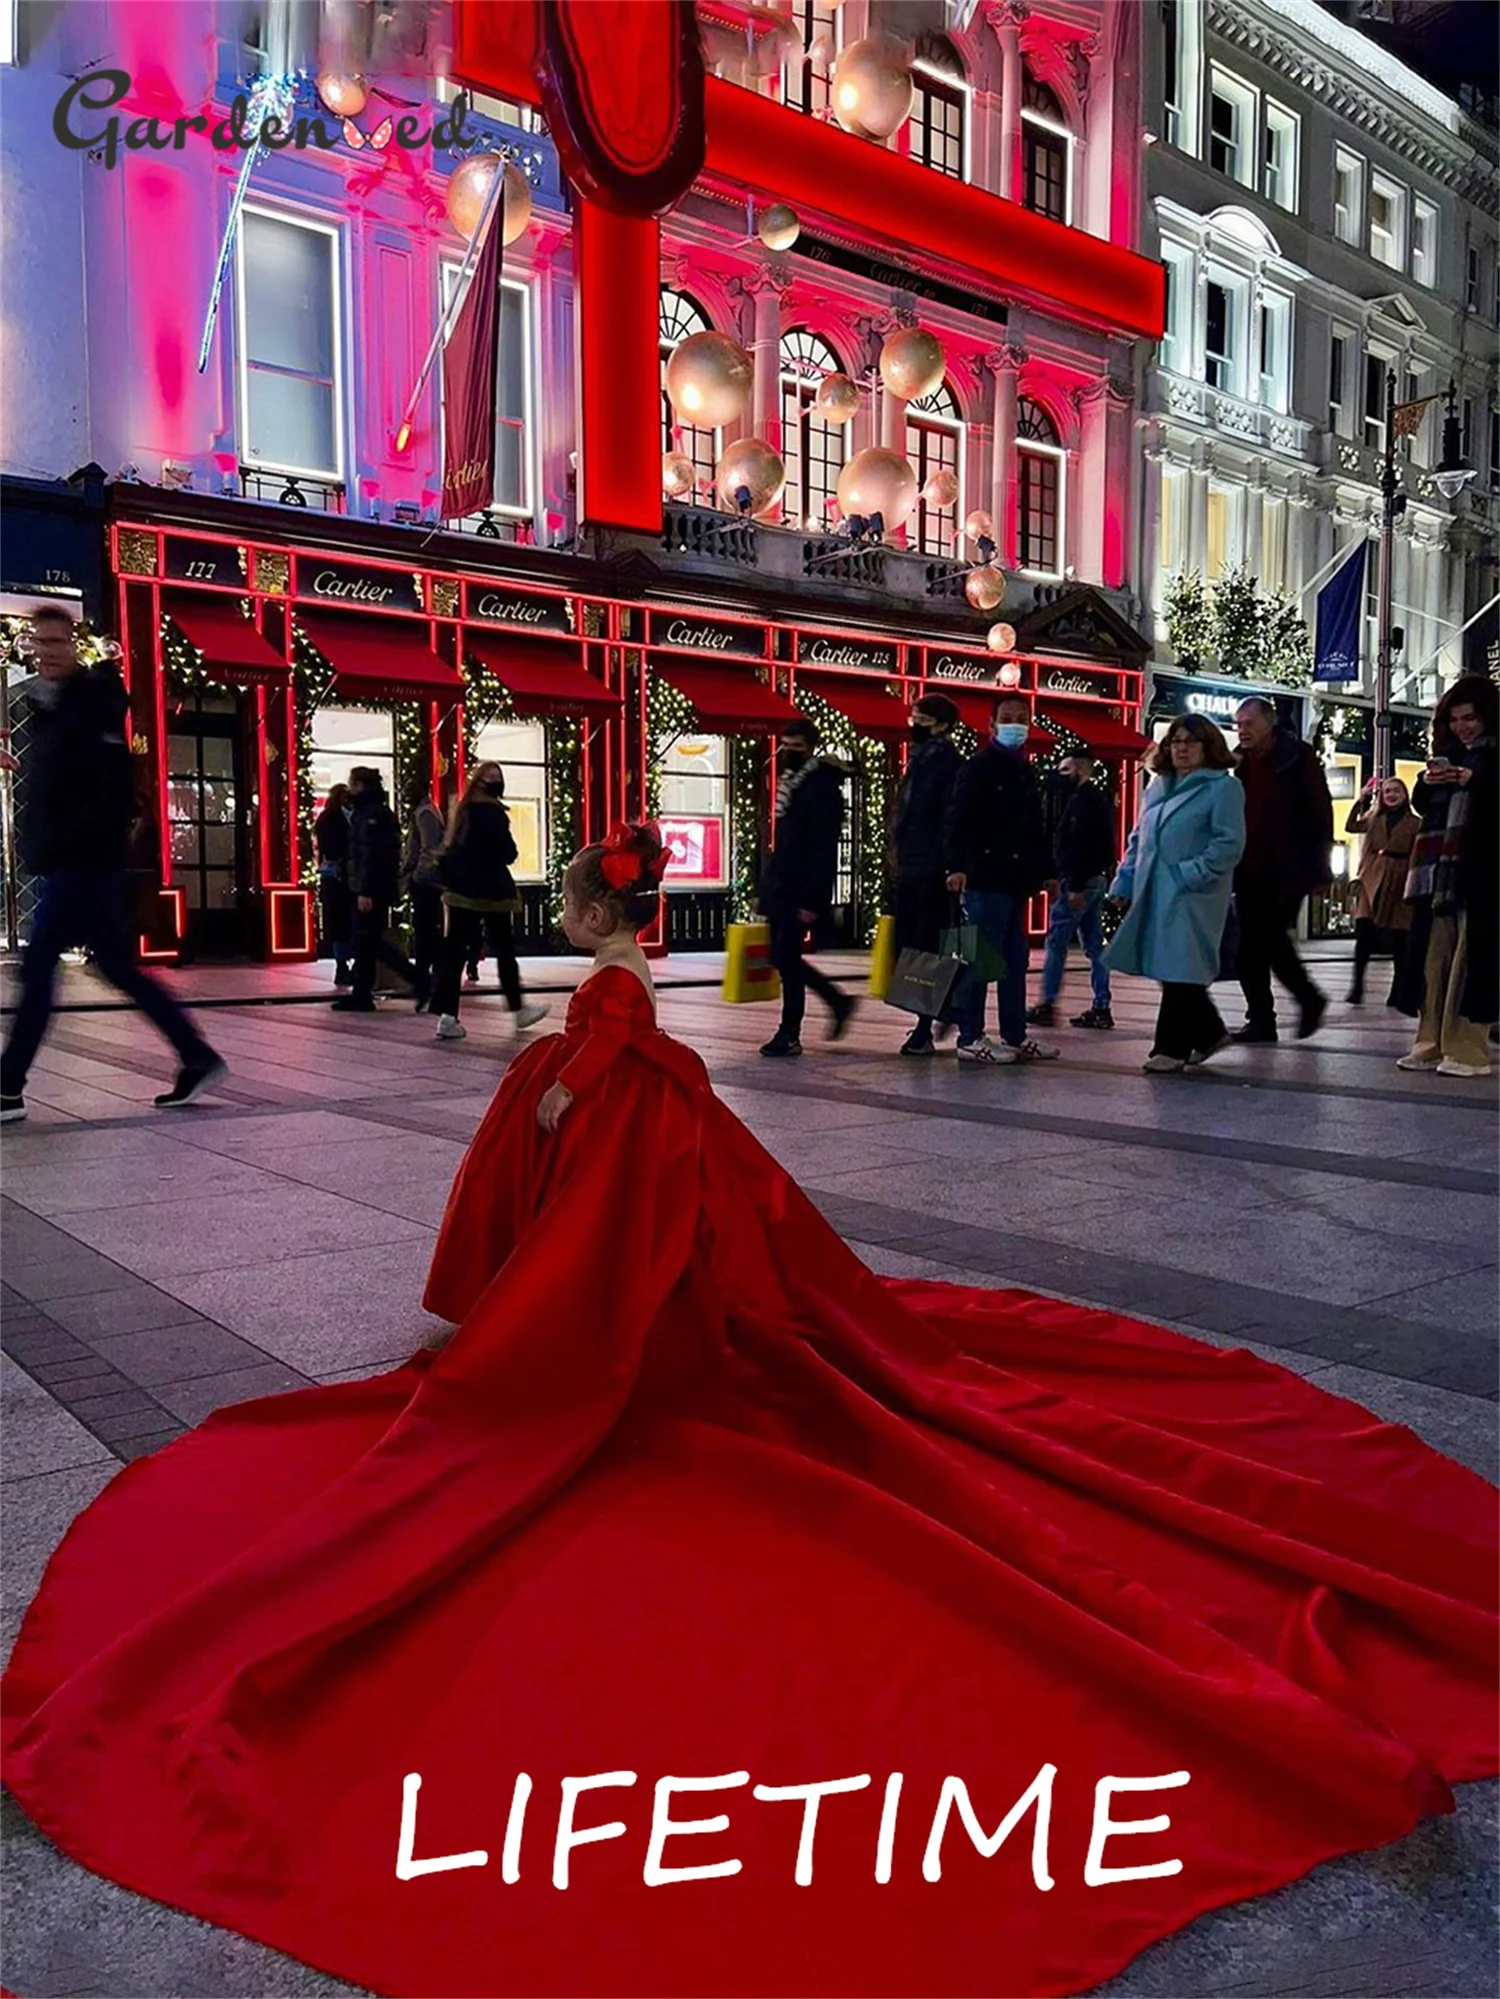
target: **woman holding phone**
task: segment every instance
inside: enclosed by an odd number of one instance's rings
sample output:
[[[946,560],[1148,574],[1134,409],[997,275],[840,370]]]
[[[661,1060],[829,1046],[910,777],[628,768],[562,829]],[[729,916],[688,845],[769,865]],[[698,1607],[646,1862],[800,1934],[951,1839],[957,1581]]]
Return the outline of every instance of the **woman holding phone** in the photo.
[[[1410,857],[1422,823],[1412,808],[1407,787],[1399,777],[1373,777],[1347,816],[1345,832],[1363,838],[1355,895],[1355,943],[1354,976],[1347,1003],[1362,1003],[1367,965],[1377,951],[1390,954],[1393,968],[1389,1005],[1397,1004],[1413,907],[1404,897]]]
[[[1458,1077],[1482,1077],[1491,1073],[1488,1029],[1500,1014],[1500,858],[1500,795],[1497,791],[1497,738],[1500,734],[1500,690],[1486,677],[1466,674],[1440,700],[1433,716],[1431,758],[1415,786],[1414,802],[1423,819],[1408,873],[1406,898],[1413,906],[1412,931],[1401,998],[1402,1011],[1418,1014],[1417,1039],[1397,1067]]]

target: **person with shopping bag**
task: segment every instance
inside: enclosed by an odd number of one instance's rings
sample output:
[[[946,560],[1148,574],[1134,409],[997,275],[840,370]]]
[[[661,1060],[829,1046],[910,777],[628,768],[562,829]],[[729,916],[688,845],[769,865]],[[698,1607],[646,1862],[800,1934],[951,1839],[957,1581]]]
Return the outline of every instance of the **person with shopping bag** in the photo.
[[[897,798],[892,830],[894,857],[894,940],[898,975],[912,970],[915,957],[937,953],[949,908],[943,840],[948,804],[964,761],[951,736],[960,714],[949,697],[938,693],[922,695],[910,710],[911,753]],[[934,1053],[934,1017],[920,1013],[899,1052],[906,1057],[927,1057]]]

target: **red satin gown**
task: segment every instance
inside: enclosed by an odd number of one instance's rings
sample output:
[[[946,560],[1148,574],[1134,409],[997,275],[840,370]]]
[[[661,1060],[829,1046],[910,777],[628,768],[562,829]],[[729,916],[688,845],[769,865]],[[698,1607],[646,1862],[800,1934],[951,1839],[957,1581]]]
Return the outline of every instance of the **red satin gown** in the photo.
[[[377,1378],[235,1405],[116,1478],[67,1535],[27,1616],[4,1687],[10,1787],[56,1844],[95,1871],[387,1995],[1065,1994],[1088,1988],[1200,1912],[1289,1882],[1323,1858],[1392,1840],[1495,1765],[1495,1494],[1410,1435],[1255,1358],[1030,1294],[875,1278],[714,1094],[699,1059],[659,1031],[644,987],[612,968],[580,988],[565,1029],[513,1063],[458,1175],[431,1270],[428,1302],[461,1325],[449,1346]],[[1104,1794],[1107,1819],[1170,1823],[1101,1840],[1102,1868],[1180,1867],[1133,1880],[1085,1878],[1101,1779],[1182,1777],[1169,1789]],[[661,1868],[719,1868],[711,1878],[645,1881],[662,1778],[731,1780],[662,1796],[663,1816],[711,1829],[661,1838]],[[488,1856],[488,1862],[397,1878],[404,1779],[419,1774],[411,1857]],[[564,1778],[614,1777],[576,1797],[573,1829],[616,1832],[570,1848],[566,1889],[554,1884]],[[754,1792],[865,1777],[863,1787],[821,1797],[803,1884],[804,1803]],[[539,1097],[562,1074],[577,1098],[557,1137],[538,1130]],[[932,1880],[923,1871],[947,1778],[950,1805]],[[992,1855],[984,1842],[1053,1767]]]

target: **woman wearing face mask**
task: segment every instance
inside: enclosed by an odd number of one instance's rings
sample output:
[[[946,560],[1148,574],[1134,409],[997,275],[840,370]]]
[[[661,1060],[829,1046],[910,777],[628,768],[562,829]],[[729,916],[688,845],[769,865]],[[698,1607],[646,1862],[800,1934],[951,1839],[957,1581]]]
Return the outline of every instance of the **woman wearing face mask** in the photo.
[[[1223,735],[1207,718],[1186,715],[1175,722],[1148,762],[1154,774],[1110,895],[1129,909],[1106,954],[1112,968],[1161,982],[1162,993],[1152,1050],[1143,1067],[1147,1074],[1171,1074],[1202,1064],[1230,1038],[1207,990],[1217,976],[1235,869],[1245,847],[1245,794]]]
[[[894,921],[896,950],[936,951],[950,914],[943,850],[943,827],[951,794],[963,760],[951,737],[960,713],[948,696],[936,693],[920,696],[910,711],[911,753],[898,796],[892,828],[894,855]],[[911,1058],[934,1053],[933,1020],[919,1017],[899,1052]]]
[[[510,869],[518,853],[504,802],[504,776],[499,764],[489,760],[478,765],[467,789],[453,807],[437,870],[443,893],[446,925],[431,1008],[438,1016],[437,1039],[463,1039],[465,1031],[458,1017],[463,970],[470,952],[488,928],[497,962],[501,986],[517,1033],[546,1017],[547,1005],[524,1002],[511,921],[521,902]]]
[[[1355,893],[1355,953],[1353,982],[1347,999],[1350,1004],[1362,1003],[1367,965],[1376,951],[1389,952],[1394,967],[1389,1005],[1395,1006],[1412,914],[1404,894],[1411,852],[1422,822],[1412,809],[1405,784],[1398,777],[1374,778],[1348,814],[1346,833],[1362,836],[1363,843]]]

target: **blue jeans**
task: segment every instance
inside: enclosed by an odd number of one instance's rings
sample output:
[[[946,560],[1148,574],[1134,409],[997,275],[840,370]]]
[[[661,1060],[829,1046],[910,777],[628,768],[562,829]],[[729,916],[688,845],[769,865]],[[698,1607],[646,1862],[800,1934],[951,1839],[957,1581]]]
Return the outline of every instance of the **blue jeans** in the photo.
[[[1085,886],[1083,907],[1077,910],[1070,905],[1066,885],[1060,883],[1058,893],[1052,902],[1045,951],[1041,998],[1046,1005],[1056,1002],[1061,988],[1068,949],[1075,934],[1080,938],[1090,966],[1094,1007],[1107,1010],[1112,1003],[1108,971],[1103,958],[1102,907],[1108,882],[1103,875],[1091,878]]]
[[[33,1060],[51,1019],[56,968],[63,952],[73,945],[91,949],[98,972],[132,1000],[173,1045],[183,1065],[212,1058],[212,1052],[164,986],[140,968],[136,960],[128,885],[123,871],[71,866],[46,875],[41,884],[32,932],[21,967],[21,993],[0,1067],[0,1090],[6,1095],[21,1095]]]
[[[991,892],[965,892],[961,900],[964,923],[976,926],[1001,959],[1004,975],[998,986],[998,1012],[1001,1041],[1018,1048],[1026,1039],[1026,982],[1028,962],[1028,941],[1026,927],[1027,898]],[[960,1040],[969,1044],[983,1036],[988,985],[975,982],[960,1027]]]

